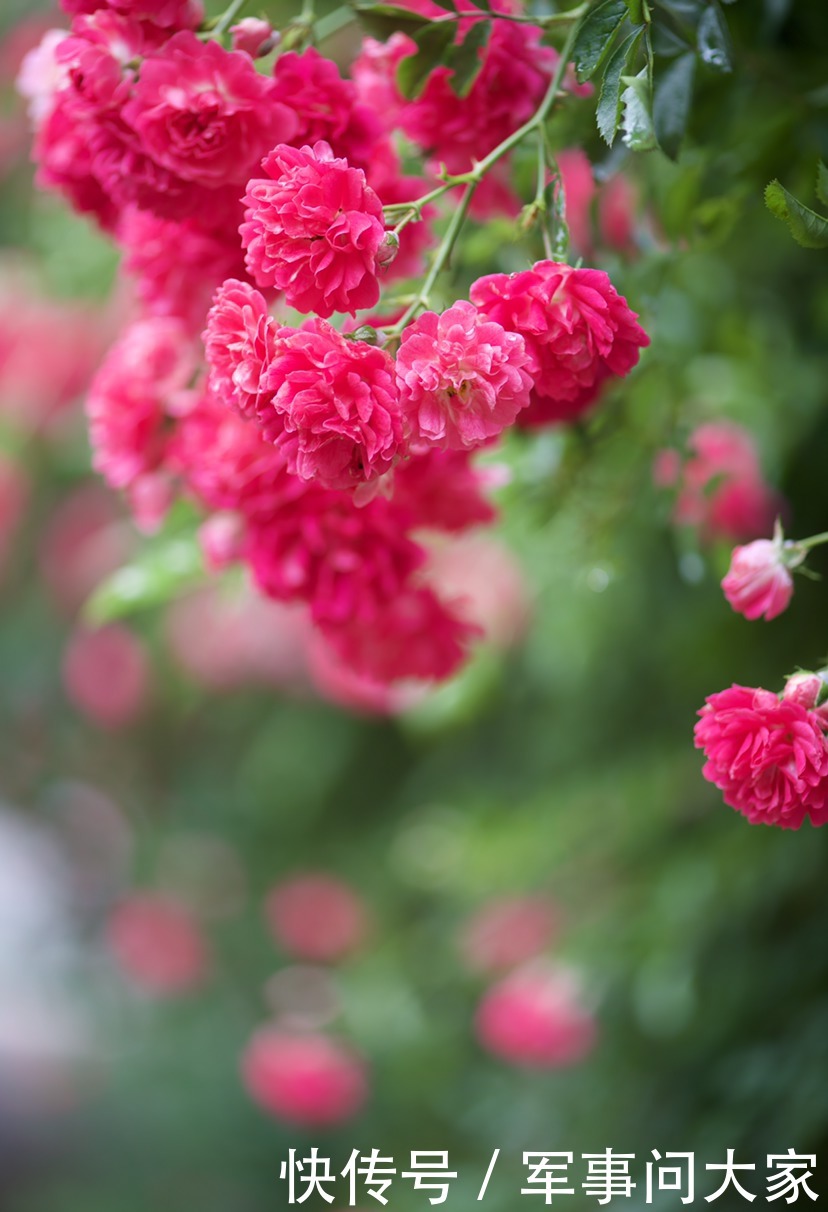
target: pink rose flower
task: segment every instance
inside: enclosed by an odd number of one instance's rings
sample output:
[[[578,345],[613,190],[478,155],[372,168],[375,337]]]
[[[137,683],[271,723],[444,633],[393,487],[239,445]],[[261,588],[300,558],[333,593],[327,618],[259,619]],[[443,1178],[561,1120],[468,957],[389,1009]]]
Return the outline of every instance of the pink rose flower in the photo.
[[[151,672],[146,649],[137,636],[121,625],[112,624],[96,630],[78,629],[73,633],[65,650],[62,668],[63,683],[67,696],[75,708],[97,725],[113,731],[130,726],[146,707],[150,691]]]
[[[349,1049],[334,1039],[318,1033],[291,1033],[277,1027],[266,1026],[259,1029],[250,1040],[243,1054],[241,1067],[244,1084],[252,1099],[269,1113],[288,1122],[310,1127],[325,1127],[352,1118],[360,1109],[367,1098],[368,1088],[365,1067],[361,1059]]]
[[[269,313],[265,299],[258,291],[244,282],[228,278],[217,291],[209,313],[204,338],[206,356],[209,368],[209,385],[218,398],[249,419],[272,402],[272,391],[264,387],[263,381],[275,351],[278,326]]]
[[[721,583],[726,598],[733,609],[751,621],[763,617],[769,621],[784,612],[793,596],[793,578],[784,557],[784,549],[781,540],[759,539],[748,545],[734,549],[729,570]]]
[[[708,697],[695,726],[695,745],[705,752],[704,777],[722,790],[725,802],[753,822],[798,829],[809,815],[814,826],[828,822],[828,746],[819,717],[796,701],[780,698],[768,691],[735,685]]]
[[[440,315],[427,311],[405,330],[397,358],[397,373],[402,404],[416,434],[432,445],[453,450],[469,449],[484,443],[513,423],[521,409],[527,405],[532,382],[528,369],[530,359],[522,337],[483,317],[471,303],[461,301]]]
[[[549,260],[536,263],[531,269],[511,275],[495,274],[478,279],[471,287],[470,299],[482,312],[509,331],[520,333],[525,338],[534,385],[530,407],[519,423],[533,425],[574,420],[593,403],[607,377],[628,375],[639,359],[639,350],[650,342],[624,298],[616,292],[605,272],[592,269],[577,269]]]
[[[185,180],[212,188],[243,181],[273,144],[293,136],[297,122],[292,111],[272,97],[272,83],[257,72],[249,55],[224,50],[216,40],[202,41],[191,32],[181,31],[143,61],[133,95],[123,108],[123,119],[139,138],[143,150],[154,162]]]
[[[379,297],[378,254],[385,235],[382,205],[376,193],[368,186],[363,172],[336,158],[327,144],[319,141],[314,147],[293,148],[281,143],[267,157],[262,166],[269,177],[250,180],[245,198],[247,219],[240,228],[249,271],[259,285],[283,290],[288,304],[303,312],[314,312],[325,319],[336,311],[352,313],[375,305]]]
[[[261,407],[258,415],[265,434],[286,454],[289,472],[328,489],[351,489],[375,480],[390,470],[405,449],[405,435],[392,359],[385,351],[361,341],[346,339],[323,320],[313,318],[299,330],[281,328],[262,382],[270,401]]]
[[[370,172],[378,145],[384,134],[383,116],[380,111],[362,102],[353,81],[342,79],[337,64],[310,47],[302,53],[288,52],[279,56],[274,67],[274,97],[292,109],[296,116],[297,129],[290,141],[297,146],[308,145],[312,147],[321,140],[329,144],[335,156],[346,159],[350,165]]]
[[[826,683],[818,673],[805,672],[794,675],[787,680],[783,692],[783,699],[795,701],[807,709],[815,708],[826,687]]]
[[[246,17],[230,27],[230,32],[232,36],[232,50],[247,52],[252,58],[262,57],[268,54],[278,46],[281,39],[280,34],[271,27],[270,22],[262,18]]]
[[[169,438],[168,416],[172,415],[195,370],[194,350],[188,334],[179,321],[170,318],[155,318],[136,322],[128,328],[106,356],[91,385],[87,399],[87,409],[94,466],[113,488],[133,489],[140,478],[157,471],[165,460]]]
[[[135,21],[148,22],[167,30],[178,29],[196,29],[203,19],[204,11],[200,0],[61,0],[62,7],[66,12],[74,14],[87,14],[103,9],[111,9]]]

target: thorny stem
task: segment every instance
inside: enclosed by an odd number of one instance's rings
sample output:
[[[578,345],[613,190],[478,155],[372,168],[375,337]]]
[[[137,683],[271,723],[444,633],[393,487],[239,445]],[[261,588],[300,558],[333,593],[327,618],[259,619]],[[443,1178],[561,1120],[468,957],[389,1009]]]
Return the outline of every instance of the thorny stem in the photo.
[[[548,89],[537,110],[524,124],[499,144],[467,173],[452,177],[446,177],[443,185],[410,205],[409,217],[404,216],[396,231],[410,221],[426,202],[460,184],[466,184],[466,189],[438,248],[428,274],[417,296],[397,323],[383,330],[390,341],[398,338],[405,327],[421,308],[427,307],[430,295],[437,278],[447,264],[463,223],[476,187],[491,168],[504,156],[535,130],[542,132],[543,124],[560,91],[580,22],[575,22],[570,29]]]

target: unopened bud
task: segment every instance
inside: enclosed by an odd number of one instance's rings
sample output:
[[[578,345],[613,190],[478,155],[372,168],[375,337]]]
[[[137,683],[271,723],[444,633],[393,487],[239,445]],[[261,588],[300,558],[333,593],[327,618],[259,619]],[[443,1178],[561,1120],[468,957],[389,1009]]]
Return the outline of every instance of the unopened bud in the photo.
[[[377,252],[377,263],[379,267],[385,268],[393,262],[396,257],[399,250],[399,237],[392,231],[386,231],[384,238]]]
[[[783,699],[795,702],[809,710],[816,707],[825,684],[818,674],[810,672],[804,672],[792,676],[788,679],[783,692]]]
[[[269,22],[260,18],[246,17],[231,27],[232,41],[232,49],[246,52],[254,58],[264,57],[277,47],[281,41],[281,36],[278,31],[273,30]]]

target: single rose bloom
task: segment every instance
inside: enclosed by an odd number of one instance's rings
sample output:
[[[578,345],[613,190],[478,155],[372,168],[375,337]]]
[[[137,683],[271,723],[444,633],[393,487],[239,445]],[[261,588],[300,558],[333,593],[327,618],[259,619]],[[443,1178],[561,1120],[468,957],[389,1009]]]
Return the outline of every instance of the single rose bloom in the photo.
[[[782,540],[759,539],[747,545],[734,549],[729,570],[721,583],[726,599],[734,610],[751,621],[762,617],[769,621],[784,612],[793,596],[793,579],[785,558]]]
[[[612,285],[606,272],[593,269],[577,269],[548,259],[537,263],[529,270],[510,275],[496,273],[479,279],[471,286],[470,299],[484,314],[510,331],[522,334],[531,360],[529,368],[535,384],[529,407],[519,424],[536,425],[575,420],[593,404],[607,378],[626,376],[638,362],[640,349],[648,345],[650,339],[637,322],[637,316]]]
[[[272,399],[272,393],[263,390],[263,379],[274,354],[278,326],[269,314],[267,304],[261,293],[247,283],[228,278],[214,295],[213,304],[208,314],[204,342],[209,371],[209,384],[218,399],[236,409],[245,417],[251,418]]]
[[[509,1063],[530,1068],[559,1068],[577,1063],[586,1057],[595,1044],[596,1030],[594,1019],[580,1004],[577,983],[570,973],[554,968],[530,967],[517,970],[493,986],[485,993],[475,1015],[475,1028],[478,1039],[485,1049]]]
[[[299,329],[282,328],[273,347],[262,383],[268,402],[260,407],[258,418],[266,437],[285,453],[289,472],[328,489],[354,489],[389,472],[406,449],[406,435],[392,358],[382,349],[359,340],[348,340],[322,319],[312,318]]]
[[[397,358],[397,372],[402,406],[409,418],[415,434],[434,447],[453,450],[470,449],[488,441],[514,422],[519,412],[528,404],[531,387],[530,357],[521,336],[484,317],[471,303],[460,301],[443,313],[426,312],[405,329]]]
[[[251,58],[242,52],[227,51],[215,40],[201,41],[193,32],[180,31],[143,61],[133,95],[123,108],[123,120],[139,138],[144,152],[156,163],[186,181],[213,188],[232,183],[243,184],[257,164],[273,145],[294,135],[297,123],[292,110],[274,99],[272,82],[257,72]]]
[[[328,1127],[352,1118],[361,1108],[368,1094],[365,1066],[358,1056],[335,1039],[319,1033],[292,1033],[275,1026],[265,1026],[256,1031],[248,1043],[241,1060],[242,1080],[252,1099],[270,1114],[289,1123],[316,1128]]]
[[[382,202],[366,180],[364,172],[335,156],[327,143],[322,141],[300,149],[279,143],[262,163],[268,177],[249,180],[245,200],[245,221],[240,227],[249,273],[259,285],[284,291],[286,302],[297,310],[326,318],[335,312],[355,312],[375,305],[379,298],[378,257],[385,235]]]
[[[157,996],[172,996],[184,994],[200,986],[206,978],[210,965],[209,949],[200,928],[188,909],[176,900],[166,895],[151,893],[136,893],[125,899],[112,913],[106,926],[106,941],[110,952],[122,971],[138,988]]]
[[[807,709],[815,708],[827,684],[819,674],[811,672],[803,672],[792,676],[786,682],[783,692],[783,698],[795,701]]]
[[[730,421],[711,421],[698,426],[687,440],[687,457],[683,459],[678,450],[668,449],[659,452],[653,467],[653,478],[658,487],[676,489],[673,519],[677,525],[697,527],[704,542],[719,539],[736,542],[765,537],[772,531],[775,517],[784,510],[784,501],[764,482],[755,441],[747,430]]]
[[[766,690],[735,685],[708,697],[695,726],[695,745],[706,754],[703,776],[722,790],[725,802],[752,822],[798,829],[808,816],[815,826],[828,821],[828,751],[823,724],[817,714],[792,699],[781,698]]]
[[[359,948],[365,938],[368,928],[368,915],[361,898],[347,883],[322,872],[296,875],[285,880],[272,889],[266,898],[265,915],[271,931],[278,944],[294,957],[317,962],[331,962],[342,958]]]

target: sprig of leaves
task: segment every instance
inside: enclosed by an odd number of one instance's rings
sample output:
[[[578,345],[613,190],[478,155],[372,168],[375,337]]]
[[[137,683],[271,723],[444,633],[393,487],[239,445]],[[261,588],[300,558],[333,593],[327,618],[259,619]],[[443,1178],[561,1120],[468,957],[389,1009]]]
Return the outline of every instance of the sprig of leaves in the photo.
[[[573,55],[576,72],[580,81],[599,80],[596,122],[600,134],[611,147],[620,129],[625,145],[636,151],[658,147],[673,160],[678,156],[690,116],[694,86],[699,65],[721,72],[732,71],[732,50],[728,26],[717,0],[605,0],[589,13],[580,28]]]
[[[771,213],[786,223],[793,237],[802,247],[816,249],[828,247],[828,219],[806,206],[780,184],[779,180],[773,180],[767,186],[765,192],[765,202]],[[821,161],[818,165],[816,188],[817,196],[823,205],[828,206],[828,168]]]

